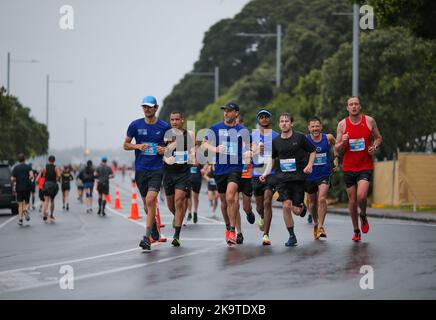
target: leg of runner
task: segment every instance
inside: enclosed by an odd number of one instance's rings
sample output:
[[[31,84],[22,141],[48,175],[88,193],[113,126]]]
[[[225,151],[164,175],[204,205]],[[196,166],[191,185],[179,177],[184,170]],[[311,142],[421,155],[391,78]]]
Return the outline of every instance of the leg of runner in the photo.
[[[264,234],[263,239],[263,244],[266,245],[270,245],[271,243],[269,236],[270,229],[272,218],[272,205],[273,191],[267,188],[264,192],[263,202],[264,218],[263,230]]]
[[[260,217],[260,218],[257,222],[258,228],[259,226],[260,231],[264,231],[264,205],[265,207],[264,201],[264,197],[263,195],[261,196],[255,196],[256,206],[256,210]]]
[[[50,197],[49,199],[50,205],[50,218],[52,223],[55,219],[54,214],[55,202],[54,204],[55,200],[55,198],[54,197]]]
[[[297,240],[295,235],[294,232],[294,224],[292,214],[292,212],[295,207],[293,207],[291,200],[284,200],[283,203],[283,215],[285,223],[286,226],[289,233],[289,238],[285,245],[289,247],[291,246],[295,246],[297,244]]]
[[[323,183],[318,186],[318,215],[319,223],[318,227],[317,238],[323,237],[327,237],[327,235],[324,228],[324,224],[327,210],[327,202],[326,200],[329,189],[329,185]]]
[[[188,197],[187,210],[188,208],[188,216],[192,216],[192,204],[193,200],[192,199],[193,197],[192,192],[190,197]]]
[[[308,210],[311,214],[313,219],[313,234],[315,239],[318,239],[318,235],[319,219],[318,214],[319,210],[318,205],[318,192],[315,192],[311,194],[308,194],[307,199],[308,197]]]
[[[180,238],[180,233],[184,218],[186,210],[186,197],[187,195],[185,191],[176,188],[174,197],[175,201],[175,231],[172,243],[173,246],[178,247],[181,245]]]
[[[102,200],[102,209],[101,213],[103,217],[104,216],[107,214],[105,214],[106,200],[106,196],[110,193],[103,193],[101,197],[102,197],[101,202]]]
[[[193,192],[192,192],[194,204],[194,209],[193,222],[196,223],[197,223],[198,219],[198,215],[199,197],[199,193]]]
[[[247,220],[250,224],[254,224],[255,220],[255,216],[252,210],[251,198],[252,197],[245,194],[243,194],[243,209],[247,216]]]
[[[236,244],[236,236],[235,231],[236,221],[238,213],[239,208],[238,189],[238,184],[234,182],[230,182],[227,186],[226,194],[225,195],[225,199],[227,203],[227,208],[229,219],[230,224],[229,245]]]
[[[221,210],[222,214],[226,227],[226,243],[229,239],[230,233],[230,220],[228,214],[228,209],[226,199],[226,195],[225,193],[221,194],[220,192],[219,197],[221,201]]]
[[[236,222],[235,227],[237,232],[236,241],[237,244],[242,244],[244,239],[243,237],[241,223],[241,218],[239,200],[238,203],[238,208]]]
[[[19,201],[18,204],[18,223],[21,227],[23,224],[23,217],[24,205],[24,201]]]
[[[43,214],[43,220],[46,221],[47,221],[48,215],[49,197],[49,196],[44,195],[44,199]]]
[[[361,228],[363,233],[367,233],[369,230],[369,225],[367,219],[366,211],[367,207],[367,196],[369,185],[369,181],[365,180],[359,180],[357,186],[357,204],[360,209]]]
[[[65,194],[66,200],[66,210],[69,211],[69,190],[66,190],[66,196]]]
[[[357,209],[357,187],[358,186],[354,185],[346,189],[348,197],[348,204],[349,212],[351,217],[354,230],[354,234],[352,240],[358,242],[356,241],[360,241],[361,236],[358,222]]]
[[[215,216],[216,209],[218,205],[219,197],[219,195],[217,191],[214,191],[213,194],[213,201],[214,199],[213,206],[213,213]]]
[[[154,191],[148,191],[146,195],[145,199],[147,218],[146,222],[147,228],[146,235],[147,236],[151,236],[151,230],[156,227],[155,226],[156,222],[155,218],[156,214],[156,201],[158,194],[158,192]],[[159,238],[160,237],[156,234],[157,239],[153,238],[156,242]],[[149,231],[150,233],[148,234],[147,234]]]
[[[62,209],[65,210],[66,198],[66,190],[62,190],[62,203],[63,205]]]
[[[97,214],[100,215],[102,211],[102,203],[103,195],[99,190],[98,195],[98,209]]]
[[[167,208],[169,209],[169,210],[173,215],[172,227],[175,228],[176,226],[176,210],[175,199],[175,195],[173,194],[171,195],[166,195]]]

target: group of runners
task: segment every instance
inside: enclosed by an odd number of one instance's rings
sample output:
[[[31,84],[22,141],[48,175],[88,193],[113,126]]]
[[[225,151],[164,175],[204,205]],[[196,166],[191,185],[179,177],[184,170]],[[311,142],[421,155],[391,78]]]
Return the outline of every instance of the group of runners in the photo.
[[[18,164],[12,169],[12,175],[13,187],[17,197],[18,207],[18,224],[22,227],[24,219],[30,222],[30,210],[35,209],[34,202],[36,187],[38,188],[40,203],[39,211],[42,212],[43,221],[50,223],[55,222],[55,199],[59,191],[59,183],[62,195],[62,210],[70,211],[69,193],[71,189],[71,181],[75,179],[71,165],[64,165],[63,170],[55,164],[56,159],[54,155],[49,156],[47,164],[39,172],[33,169],[31,165],[25,163],[25,157],[22,153],[18,157]],[[97,181],[98,203],[98,215],[105,216],[106,197],[109,193],[109,179],[113,178],[114,174],[112,168],[107,165],[107,156],[102,156],[101,163],[97,168],[93,168],[92,161],[89,160],[84,168],[78,172],[76,178],[79,196],[78,200],[82,200],[83,192],[86,196],[86,213],[92,213],[92,196],[95,181]]]
[[[141,104],[145,117],[137,119],[129,125],[124,143],[124,150],[135,150],[135,180],[143,201],[147,217],[145,234],[139,244],[144,251],[150,251],[152,243],[160,238],[156,223],[157,196],[163,184],[168,208],[174,216],[173,221],[174,233],[172,246],[181,246],[180,235],[185,215],[189,207],[188,219],[198,220],[198,199],[202,174],[208,183],[209,200],[214,212],[220,199],[221,212],[225,223],[225,240],[229,246],[243,243],[239,196],[242,192],[242,208],[249,223],[254,224],[256,219],[252,207],[251,198],[254,193],[256,210],[259,216],[257,224],[263,233],[262,245],[271,245],[270,232],[273,198],[276,191],[279,195],[277,200],[282,202],[284,221],[290,237],[285,246],[296,246],[297,240],[294,230],[293,215],[304,217],[309,208],[313,221],[313,235],[315,239],[327,237],[325,222],[327,207],[327,198],[332,174],[339,169],[338,154],[343,151],[343,170],[353,227],[353,241],[361,241],[361,234],[370,231],[366,211],[367,194],[373,168],[373,156],[383,140],[373,117],[362,114],[359,97],[350,97],[347,102],[348,117],[339,122],[336,136],[322,132],[322,122],[318,117],[309,118],[307,135],[293,129],[294,122],[291,113],[281,113],[278,119],[279,133],[272,130],[272,113],[264,107],[257,111],[257,128],[251,132],[243,125],[239,106],[233,101],[222,107],[224,120],[211,126],[198,142],[193,132],[184,129],[184,117],[180,111],[172,111],[169,124],[155,116],[159,106],[155,97],[146,95]],[[305,193],[308,193],[308,209],[305,205]]]
[[[123,148],[135,151],[135,181],[141,195],[147,216],[145,234],[140,242],[140,247],[145,251],[150,251],[152,243],[160,238],[156,220],[157,196],[163,186],[168,209],[173,215],[174,232],[172,245],[177,247],[181,245],[180,235],[187,212],[187,221],[198,222],[199,195],[203,178],[207,181],[209,202],[214,215],[219,203],[225,226],[225,240],[229,246],[244,243],[240,211],[244,212],[248,222],[253,225],[256,219],[252,204],[253,194],[255,199],[255,210],[259,217],[257,224],[262,233],[262,245],[271,245],[270,234],[273,201],[276,191],[283,208],[283,217],[289,236],[286,246],[296,246],[297,240],[294,230],[293,215],[304,217],[309,210],[313,223],[313,238],[327,238],[325,223],[327,209],[327,197],[331,184],[331,175],[339,169],[339,153],[343,153],[342,169],[348,197],[348,205],[353,227],[352,241],[361,241],[361,234],[370,231],[366,212],[368,191],[373,169],[373,156],[381,144],[382,138],[373,118],[362,113],[359,97],[350,97],[347,102],[348,117],[339,122],[336,136],[323,132],[322,121],[316,117],[308,119],[308,133],[304,134],[293,129],[294,120],[291,114],[285,112],[278,116],[279,132],[272,130],[272,114],[267,108],[261,108],[256,112],[257,126],[250,132],[243,124],[239,106],[232,101],[223,107],[223,121],[213,125],[200,138],[184,128],[184,117],[180,111],[172,111],[169,123],[157,118],[158,102],[153,96],[146,96],[141,104],[145,116],[134,121],[129,125]],[[19,205],[18,225],[23,225],[23,218],[30,221],[29,208],[34,208],[34,191],[38,185],[43,221],[54,222],[55,198],[61,184],[63,210],[69,211],[69,193],[71,180],[76,179],[79,201],[85,194],[86,212],[92,214],[92,193],[97,179],[98,203],[98,214],[105,216],[106,197],[109,193],[109,180],[114,177],[114,171],[107,164],[107,157],[103,156],[100,164],[96,169],[90,159],[74,178],[71,166],[67,165],[62,169],[55,164],[55,156],[50,156],[44,168],[38,172],[25,163],[24,154],[18,157],[19,164],[14,167],[12,175]],[[242,209],[240,205],[240,194],[242,194]],[[307,193],[307,208],[304,200]],[[32,195],[32,205],[28,204]]]

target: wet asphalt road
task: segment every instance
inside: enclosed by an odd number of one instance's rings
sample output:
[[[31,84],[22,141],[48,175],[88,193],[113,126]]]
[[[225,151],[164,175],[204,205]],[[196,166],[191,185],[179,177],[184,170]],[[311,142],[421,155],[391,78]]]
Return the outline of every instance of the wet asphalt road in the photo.
[[[170,243],[173,232],[171,226],[172,217],[165,205],[160,204],[162,219],[166,226],[162,232],[170,241],[153,245],[151,253],[142,253],[138,245],[144,231],[145,220],[132,221],[126,218],[129,214],[131,189],[129,180],[118,177],[113,181],[111,193],[113,202],[115,181],[121,184],[122,211],[108,210],[105,218],[85,213],[85,207],[76,200],[76,191],[72,191],[70,212],[60,211],[60,194],[57,198],[56,224],[44,224],[37,210],[32,212],[30,225],[20,228],[15,218],[0,215],[0,299],[262,299],[436,299],[436,225],[377,219],[370,219],[371,231],[358,243],[351,242],[352,226],[349,217],[328,215],[326,223],[327,239],[315,241],[312,237],[312,227],[305,219],[294,217],[298,246],[289,249],[283,245],[288,238],[280,209],[274,209],[271,233],[272,246],[264,247],[261,243],[262,235],[255,225],[249,225],[243,212],[244,245],[228,248],[224,240],[225,228],[221,218],[211,219],[212,214],[202,186],[199,221],[195,226],[191,221],[181,232],[182,247],[174,248]],[[60,282],[64,274],[60,272],[63,266],[71,266],[74,274],[74,289],[61,289]],[[374,288],[363,290],[360,285],[361,278],[369,274],[359,273],[364,265],[372,266]]]

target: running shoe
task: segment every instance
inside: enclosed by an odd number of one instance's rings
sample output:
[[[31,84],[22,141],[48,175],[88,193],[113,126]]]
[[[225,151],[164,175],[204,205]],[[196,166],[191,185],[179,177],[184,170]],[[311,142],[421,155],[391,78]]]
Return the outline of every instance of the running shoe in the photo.
[[[263,237],[263,241],[262,244],[265,245],[271,245],[271,241],[268,235],[265,234]]]
[[[244,238],[242,233],[238,233],[236,239],[236,243],[239,244],[243,244]]]
[[[311,214],[309,214],[308,217],[308,223],[311,224],[313,223],[313,218]]]
[[[181,241],[177,238],[173,238],[172,245],[175,247],[180,247],[181,245]]]
[[[361,224],[361,231],[364,233],[368,233],[369,229],[369,225],[366,214],[364,215],[360,214]]]
[[[30,221],[30,216],[29,211],[26,210],[24,213],[26,221]]]
[[[303,218],[305,217],[307,210],[307,208],[305,204],[303,202],[302,210],[300,214],[300,217]]]
[[[102,214],[101,213],[101,208],[99,208],[97,212],[98,215]]]
[[[353,241],[358,242],[361,240],[361,235],[360,231],[357,232],[355,231],[352,239]]]
[[[62,209],[65,210],[65,205],[63,205]]]
[[[47,221],[47,216],[44,216],[43,219],[43,221]]]
[[[151,236],[153,239],[153,240],[158,241],[160,237],[159,230],[158,232],[157,223],[155,219],[153,226],[152,225]]]
[[[229,241],[230,233],[230,231],[226,229],[225,239],[227,243]]]
[[[18,224],[19,226],[23,226],[23,220],[18,220]]]
[[[291,235],[293,236],[290,236],[288,240],[285,244],[285,246],[289,247],[294,246],[297,244],[297,240],[295,235]]]
[[[257,224],[261,232],[262,231],[263,233],[264,229],[264,220],[265,219],[261,218],[257,221]]]
[[[314,225],[313,228],[313,234],[315,239],[318,239],[319,238],[318,233],[318,225]]]
[[[190,221],[192,218],[192,214],[190,213],[188,213],[187,221]]]
[[[327,235],[323,226],[321,227],[319,227],[318,230],[317,234],[317,238],[327,238]]]
[[[198,212],[194,212],[193,217],[193,222],[196,224],[198,220],[197,213]]]
[[[66,207],[66,211],[69,211],[69,204],[67,204]]]
[[[236,236],[235,232],[229,232],[229,237],[227,243],[230,246],[236,244]]]
[[[144,237],[142,241],[141,239],[139,246],[144,250],[142,251],[149,252],[151,251],[151,245],[150,240],[146,237]]]
[[[255,217],[254,213],[250,212],[252,213],[247,214],[247,220],[250,224],[254,224],[255,222]]]
[[[102,212],[102,216],[106,216],[106,214],[104,210]]]

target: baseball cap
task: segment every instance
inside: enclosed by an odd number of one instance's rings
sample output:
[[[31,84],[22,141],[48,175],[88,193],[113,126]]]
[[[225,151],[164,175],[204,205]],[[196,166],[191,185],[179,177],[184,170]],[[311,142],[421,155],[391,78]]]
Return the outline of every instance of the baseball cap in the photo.
[[[273,117],[272,116],[271,112],[265,109],[261,109],[257,112],[256,116],[258,119],[260,115],[265,114],[269,116],[269,117]]]
[[[221,107],[221,109],[229,109],[237,111],[239,111],[239,107],[236,103],[232,102],[230,102],[224,106]]]
[[[142,102],[142,106],[146,106],[155,107],[153,106],[157,105],[157,101],[155,97],[153,96],[147,96],[143,98]]]
[[[108,160],[107,156],[102,156],[101,160],[102,162],[106,162]]]

